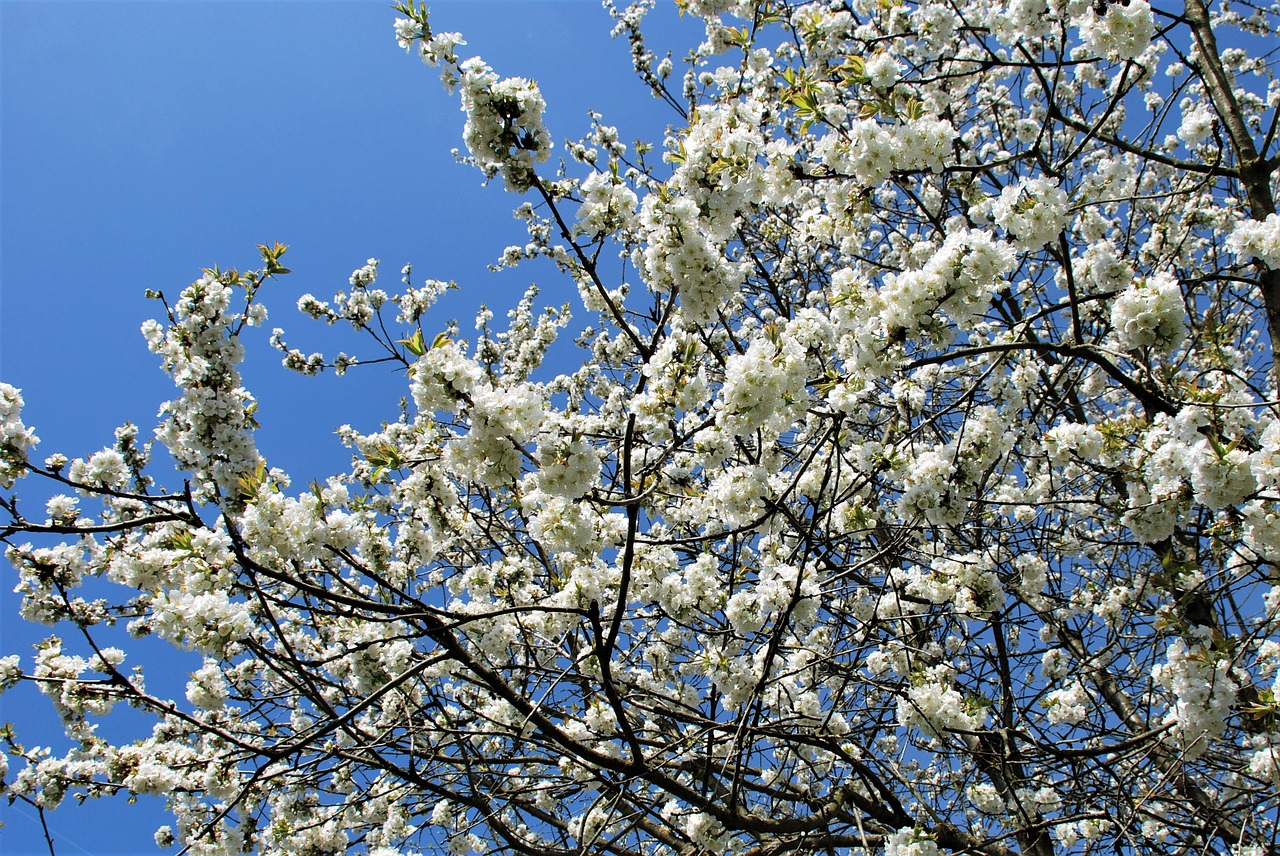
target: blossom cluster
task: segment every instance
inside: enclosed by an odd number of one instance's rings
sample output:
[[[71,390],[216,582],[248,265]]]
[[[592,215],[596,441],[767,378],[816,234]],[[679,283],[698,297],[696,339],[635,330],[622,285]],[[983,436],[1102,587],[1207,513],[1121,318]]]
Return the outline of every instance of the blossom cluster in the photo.
[[[163,358],[163,365],[183,394],[161,407],[167,418],[156,434],[183,468],[189,470],[204,490],[234,494],[237,478],[256,469],[261,460],[253,438],[255,399],[241,384],[237,365],[244,359],[244,346],[227,332],[244,321],[257,324],[266,318],[260,310],[245,317],[231,310],[233,287],[211,271],[184,290],[173,309],[170,327],[151,320],[142,327],[150,350]]]
[[[1227,245],[1243,263],[1256,258],[1272,270],[1280,269],[1280,214],[1271,213],[1262,221],[1251,219],[1244,220],[1238,224],[1228,237]]]
[[[19,390],[7,384],[0,384],[0,487],[11,487],[14,480],[22,474],[28,451],[38,443],[38,439],[32,430],[23,425],[21,418],[21,411],[23,400]]]
[[[1151,42],[1154,34],[1154,15],[1148,0],[1131,0],[1127,3],[1105,3],[1100,7],[1095,6],[1082,13],[1077,19],[1081,36],[1089,50],[1098,56],[1113,60],[1130,60],[1139,57]]]
[[[1166,273],[1159,273],[1141,282],[1133,283],[1117,296],[1112,306],[1111,319],[1119,343],[1125,350],[1152,347],[1163,353],[1169,353],[1180,345],[1186,336],[1187,330],[1181,290],[1176,279]]]
[[[474,57],[459,65],[462,108],[468,115],[462,138],[482,169],[501,174],[509,190],[525,190],[534,182],[534,165],[546,160],[550,153],[551,138],[543,123],[545,103],[536,84],[523,78],[500,79],[487,64]]]

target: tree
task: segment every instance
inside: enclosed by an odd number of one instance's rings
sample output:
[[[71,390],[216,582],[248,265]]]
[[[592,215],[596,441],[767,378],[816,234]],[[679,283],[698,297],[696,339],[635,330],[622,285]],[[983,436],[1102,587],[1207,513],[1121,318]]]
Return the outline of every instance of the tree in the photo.
[[[1280,338],[1280,219],[1274,202],[1280,89],[1271,72],[1280,7],[1027,0],[994,3],[680,0],[707,33],[682,78],[643,39],[644,2],[611,11],[645,82],[680,118],[661,148],[623,144],[601,116],[555,169],[538,86],[460,56],[461,36],[434,30],[424,8],[400,5],[395,36],[461,96],[469,161],[519,196],[530,242],[502,254],[504,266],[547,258],[577,285],[587,327],[528,293],[501,328],[482,310],[473,335],[430,327],[430,306],[450,284],[411,277],[389,293],[372,259],[332,301],[304,297],[303,313],[368,334],[373,358],[306,356],[273,334],[287,367],[309,374],[384,361],[405,370],[412,401],[373,435],[344,428],[352,470],[298,491],[256,451],[253,396],[240,385],[241,331],[266,319],[258,291],[286,270],[283,245],[262,245],[259,271],[205,270],[144,332],[179,389],[156,432],[179,476],[164,475],[134,426],[93,456],[36,461],[18,390],[0,385],[0,485],[25,477],[58,490],[37,517],[7,493],[1,535],[20,580],[23,618],[56,628],[31,659],[0,659],[0,686],[32,679],[50,698],[75,746],[62,758],[41,757],[9,732],[8,795],[48,809],[70,794],[167,794],[178,828],[157,835],[194,853],[476,852],[674,854],[1181,852],[1276,854],[1280,780],[1280,415],[1274,355]],[[117,623],[202,655],[182,699],[149,693],[127,652],[98,642]],[[120,702],[156,716],[149,739],[115,746],[95,727]],[[550,371],[547,352],[563,330],[575,334],[581,365]]]

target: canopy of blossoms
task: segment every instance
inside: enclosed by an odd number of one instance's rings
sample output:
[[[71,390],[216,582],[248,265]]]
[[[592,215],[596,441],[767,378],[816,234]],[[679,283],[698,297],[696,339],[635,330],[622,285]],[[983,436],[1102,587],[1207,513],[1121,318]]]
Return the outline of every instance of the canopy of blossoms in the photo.
[[[1202,0],[677,0],[704,40],[683,66],[645,42],[643,1],[610,10],[645,83],[673,109],[665,141],[626,145],[599,114],[587,139],[555,144],[536,82],[501,76],[413,5],[400,6],[394,35],[461,99],[466,157],[520,199],[529,242],[503,252],[502,265],[548,258],[578,290],[576,305],[542,309],[533,290],[500,323],[485,309],[472,330],[432,325],[431,304],[451,284],[405,275],[391,287],[371,258],[332,299],[302,298],[303,314],[367,333],[370,355],[406,370],[405,407],[373,434],[342,428],[352,469],[301,488],[257,451],[254,396],[241,385],[242,329],[265,322],[261,283],[288,273],[274,244],[256,272],[208,270],[143,330],[177,389],[153,434],[179,475],[151,462],[152,433],[125,425],[107,448],[83,458],[39,457],[18,389],[0,384],[0,531],[28,620],[51,626],[39,650],[0,657],[0,687],[34,680],[62,718],[72,749],[51,754],[6,731],[0,775],[9,796],[49,810],[71,795],[164,794],[175,818],[156,838],[193,854],[789,854],[1280,853],[1280,413],[1274,357],[1280,334],[1278,7]],[[98,641],[113,624],[201,655],[182,698],[149,692],[146,659]],[[121,703],[154,716],[149,738],[116,744],[97,726]],[[292,370],[344,372],[361,358],[296,352],[278,329],[272,337]],[[576,337],[578,364],[557,372],[546,357],[561,332]],[[17,481],[53,495],[39,513],[17,502]]]

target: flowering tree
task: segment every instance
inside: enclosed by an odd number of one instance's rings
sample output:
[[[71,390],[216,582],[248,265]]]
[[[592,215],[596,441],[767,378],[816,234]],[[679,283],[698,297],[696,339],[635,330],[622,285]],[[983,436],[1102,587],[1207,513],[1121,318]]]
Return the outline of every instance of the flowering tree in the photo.
[[[526,295],[502,330],[484,310],[473,332],[432,329],[428,309],[448,284],[431,280],[384,291],[373,259],[330,301],[304,296],[303,313],[367,333],[374,358],[404,367],[413,404],[372,435],[344,428],[352,470],[298,491],[255,448],[254,397],[240,385],[241,329],[266,319],[257,291],[284,269],[281,245],[263,246],[260,271],[206,271],[143,330],[179,389],[155,433],[181,477],[162,477],[132,425],[100,453],[35,461],[17,389],[0,385],[0,485],[24,478],[56,487],[40,515],[4,493],[0,529],[29,620],[56,628],[31,658],[0,659],[0,685],[31,679],[50,697],[74,745],[62,758],[26,748],[9,732],[8,795],[50,808],[67,794],[164,793],[176,819],[156,839],[191,852],[649,854],[1173,852],[1279,854],[1280,772],[1280,412],[1273,356],[1280,341],[1280,220],[1274,200],[1280,87],[1271,75],[1280,8],[1187,0],[946,0],[679,0],[707,34],[681,77],[641,36],[648,1],[611,9],[641,77],[678,118],[661,151],[623,144],[601,117],[555,168],[537,84],[497,74],[414,6],[400,6],[395,36],[461,96],[469,161],[521,197],[530,242],[505,250],[502,265],[546,257],[577,285],[586,326]],[[101,641],[115,623],[203,655],[182,699],[148,692],[142,665]],[[115,746],[95,726],[119,702],[155,714],[150,738]],[[362,361],[293,351],[276,331],[286,366],[310,374]],[[566,327],[577,336],[581,365],[557,375],[545,357]]]

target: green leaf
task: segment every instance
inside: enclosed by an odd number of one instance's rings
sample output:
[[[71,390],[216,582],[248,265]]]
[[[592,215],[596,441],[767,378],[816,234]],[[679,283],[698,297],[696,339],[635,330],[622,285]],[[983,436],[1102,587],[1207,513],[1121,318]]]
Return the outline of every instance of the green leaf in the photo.
[[[251,502],[256,498],[261,487],[267,483],[268,477],[265,461],[260,460],[253,472],[244,474],[237,479],[237,499],[245,503]]]
[[[415,356],[421,356],[427,351],[421,329],[417,329],[413,336],[407,339],[398,340],[398,343],[404,345],[406,349]],[[432,347],[436,347],[434,341]]]

